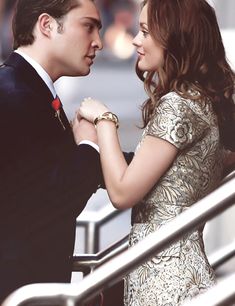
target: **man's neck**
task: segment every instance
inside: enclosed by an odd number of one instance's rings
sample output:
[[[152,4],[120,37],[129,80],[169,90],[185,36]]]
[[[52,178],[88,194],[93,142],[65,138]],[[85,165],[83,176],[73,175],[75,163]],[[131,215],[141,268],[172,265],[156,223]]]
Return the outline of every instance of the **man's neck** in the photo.
[[[55,98],[56,94],[55,89],[54,87],[52,78],[50,76],[47,72],[42,66],[34,57],[30,56],[30,54],[29,52],[25,52],[25,49],[23,48],[18,48],[15,52],[22,56],[37,72],[46,84],[52,93],[52,94]]]

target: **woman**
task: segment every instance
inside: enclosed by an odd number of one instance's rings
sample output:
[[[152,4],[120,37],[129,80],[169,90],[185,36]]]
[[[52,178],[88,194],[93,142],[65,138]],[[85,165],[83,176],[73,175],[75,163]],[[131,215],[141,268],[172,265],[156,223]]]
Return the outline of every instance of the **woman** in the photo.
[[[232,99],[234,91],[234,74],[227,62],[221,36],[214,11],[205,0],[145,0],[143,4],[139,22],[140,30],[133,42],[138,52],[137,73],[143,81],[149,97],[142,109],[144,128],[143,135],[130,166],[126,163],[120,147],[116,130],[118,123],[117,117],[109,111],[107,107],[98,101],[88,98],[83,101],[78,114],[96,125],[102,166],[106,185],[111,201],[116,208],[121,209],[133,207],[133,224],[130,236],[130,245],[134,245],[150,233],[157,230],[217,187],[222,177],[225,149],[234,149],[234,105]],[[199,228],[175,243],[129,274],[125,280],[125,305],[132,306],[180,305],[185,301],[214,285],[215,275],[208,262],[204,249],[202,234],[203,228]]]

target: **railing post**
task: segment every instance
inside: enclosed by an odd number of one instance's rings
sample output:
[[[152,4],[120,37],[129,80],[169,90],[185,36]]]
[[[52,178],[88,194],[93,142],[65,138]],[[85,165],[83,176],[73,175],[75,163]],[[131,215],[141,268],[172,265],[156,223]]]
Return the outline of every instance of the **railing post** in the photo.
[[[69,298],[65,301],[65,305],[63,306],[76,306],[76,303],[74,299]]]
[[[85,253],[90,254],[96,254],[99,250],[99,224],[96,224],[98,223],[91,221],[93,222],[88,222],[85,227],[85,238],[86,236],[85,243]]]
[[[90,254],[94,254],[98,252],[99,252],[100,242],[100,227],[104,224],[123,212],[116,209],[110,204],[111,205],[106,205],[104,208],[99,211],[93,212],[90,211],[83,214],[77,219],[77,227],[83,227],[85,230],[85,238],[84,249],[85,253]]]

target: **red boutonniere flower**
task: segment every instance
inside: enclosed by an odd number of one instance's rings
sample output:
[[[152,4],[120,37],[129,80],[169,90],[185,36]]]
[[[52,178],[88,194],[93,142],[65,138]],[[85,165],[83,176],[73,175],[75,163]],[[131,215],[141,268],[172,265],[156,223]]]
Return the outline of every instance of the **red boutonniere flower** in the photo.
[[[61,106],[61,102],[58,97],[56,98],[52,101],[52,106],[55,111],[55,117],[57,117],[64,130],[65,130],[65,127],[61,119],[60,114],[60,109],[62,105]]]

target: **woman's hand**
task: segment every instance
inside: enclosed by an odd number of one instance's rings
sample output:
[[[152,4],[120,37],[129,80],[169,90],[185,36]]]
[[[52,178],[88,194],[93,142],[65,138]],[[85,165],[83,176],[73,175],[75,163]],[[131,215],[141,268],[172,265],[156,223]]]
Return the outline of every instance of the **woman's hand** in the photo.
[[[108,109],[104,104],[97,100],[93,100],[92,98],[85,98],[81,103],[80,107],[78,110],[79,116],[93,123],[96,118],[104,113],[108,111]]]

